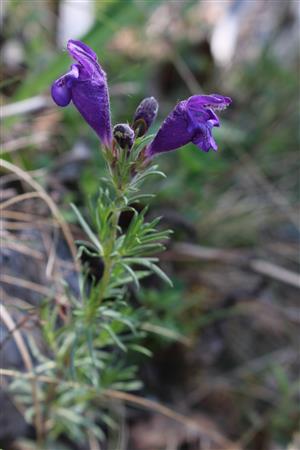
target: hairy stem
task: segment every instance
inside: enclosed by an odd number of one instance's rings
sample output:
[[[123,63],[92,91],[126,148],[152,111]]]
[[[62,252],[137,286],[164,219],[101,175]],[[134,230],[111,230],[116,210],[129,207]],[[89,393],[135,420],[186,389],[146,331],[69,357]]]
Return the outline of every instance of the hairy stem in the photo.
[[[118,223],[121,211],[118,209],[114,209],[111,220],[111,235],[105,248],[103,258],[104,270],[100,284],[98,300],[97,306],[99,306],[105,296],[106,290],[109,284],[111,272],[113,265],[113,255],[112,255],[115,243],[117,237],[117,233]]]
[[[115,247],[115,243],[117,238],[119,218],[122,210],[122,200],[124,192],[127,189],[123,182],[122,177],[115,174],[111,163],[106,159],[107,164],[108,168],[108,172],[111,178],[114,188],[115,193],[115,197],[114,206],[110,222],[111,230],[110,236],[104,248],[103,262],[104,264],[104,271],[100,282],[99,293],[98,297],[97,306],[99,306],[103,300],[105,296],[108,285],[109,287],[110,278],[112,270],[114,263],[114,257],[113,252]]]

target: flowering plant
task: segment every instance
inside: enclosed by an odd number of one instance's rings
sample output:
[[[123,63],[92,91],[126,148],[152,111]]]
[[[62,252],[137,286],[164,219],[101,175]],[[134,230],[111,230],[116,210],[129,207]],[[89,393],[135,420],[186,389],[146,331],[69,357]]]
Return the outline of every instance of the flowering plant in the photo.
[[[195,95],[178,103],[165,120],[154,137],[146,135],[157,115],[159,103],[152,97],[144,99],[137,108],[130,124],[123,123],[112,126],[109,97],[106,75],[98,61],[95,53],[85,44],[71,39],[66,47],[75,62],[67,73],[54,81],[51,89],[52,97],[56,104],[63,107],[72,102],[100,139],[106,164],[106,176],[101,182],[97,199],[91,208],[91,218],[87,221],[73,204],[73,209],[88,239],[78,242],[80,256],[84,251],[103,264],[104,268],[100,281],[87,279],[86,274],[82,274],[80,298],[70,296],[71,306],[68,317],[63,327],[57,325],[57,311],[46,304],[42,312],[44,337],[51,351],[48,357],[42,356],[36,371],[47,376],[48,383],[39,385],[39,396],[44,399],[41,413],[45,425],[37,429],[40,445],[48,444],[64,434],[78,441],[84,441],[90,432],[97,439],[102,439],[105,426],[113,426],[108,405],[104,401],[106,390],[137,390],[140,385],[135,376],[136,369],[130,362],[130,352],[137,351],[149,355],[150,351],[141,344],[145,331],[145,318],[140,310],[132,306],[128,299],[128,288],[131,283],[138,289],[141,279],[153,273],[171,285],[171,281],[159,266],[157,254],[164,249],[164,243],[170,234],[169,230],[156,229],[160,218],[147,222],[146,217],[147,208],[137,210],[136,205],[145,202],[150,196],[141,192],[141,186],[151,175],[164,176],[153,161],[156,155],[176,149],[190,142],[205,152],[218,149],[212,134],[213,127],[218,127],[220,123],[215,111],[227,107],[231,102],[230,98],[219,95]],[[133,215],[128,228],[124,231],[120,226],[120,215],[127,211]],[[24,389],[23,400],[27,396]]]
[[[121,280],[124,270],[138,287],[138,278],[132,266],[137,264],[157,274],[170,282],[167,277],[156,265],[157,259],[144,256],[150,253],[156,253],[162,246],[156,242],[166,238],[168,233],[155,233],[152,223],[148,230],[143,228],[144,220],[144,211],[140,215],[134,210],[134,218],[127,234],[118,236],[118,222],[120,213],[144,197],[138,193],[141,185],[150,174],[163,175],[151,161],[158,154],[176,149],[192,141],[199,149],[207,152],[211,149],[217,151],[217,145],[212,135],[212,128],[220,126],[219,119],[214,111],[226,108],[231,103],[231,99],[217,94],[207,95],[195,95],[186,100],[179,102],[165,120],[154,138],[150,138],[150,144],[144,136],[155,120],[158,110],[158,103],[153,97],[147,98],[142,101],[135,112],[132,125],[126,124],[117,124],[112,130],[108,89],[106,75],[99,63],[96,54],[85,44],[79,41],[69,40],[67,47],[70,54],[76,61],[67,73],[53,83],[51,91],[53,99],[59,106],[66,106],[72,100],[77,109],[99,137],[103,147],[108,169],[108,182],[114,190],[114,199],[110,198],[108,192],[101,189],[98,201],[98,238],[90,231],[77,209],[73,207],[91,240],[89,247],[104,260],[104,272],[99,288],[101,298],[106,297],[109,284],[112,280],[113,267],[118,266],[118,276]]]

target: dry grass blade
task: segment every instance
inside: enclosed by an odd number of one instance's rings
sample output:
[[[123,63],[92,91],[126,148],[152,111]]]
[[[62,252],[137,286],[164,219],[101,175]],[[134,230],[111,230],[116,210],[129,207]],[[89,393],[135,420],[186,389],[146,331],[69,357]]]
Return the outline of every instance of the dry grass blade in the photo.
[[[6,308],[2,303],[1,305],[1,313],[0,317],[10,333],[12,334],[15,340],[17,346],[22,357],[25,366],[28,371],[32,371],[33,370],[33,366],[31,358],[26,346],[23,338],[20,332],[17,328],[15,323],[8,312]]]
[[[176,243],[171,250],[165,253],[161,258],[184,261],[194,261],[200,260],[207,261],[214,261],[228,264],[237,265],[273,279],[290,285],[300,289],[300,276],[296,273],[269,262],[253,258],[246,254],[241,252],[224,249],[211,248],[187,243]]]
[[[54,238],[50,240],[50,236],[42,231],[41,235],[43,240],[45,249],[47,249],[48,258],[45,271],[46,277],[47,279],[51,279],[57,257],[56,252],[57,239],[58,237],[57,231],[55,228],[54,233]]]
[[[2,240],[1,243],[1,247],[9,249],[37,259],[40,260],[44,260],[44,256],[43,253],[37,250],[31,248],[23,244],[23,243],[6,240]]]
[[[39,195],[46,203],[59,224],[61,228],[67,243],[68,243],[70,250],[75,262],[76,260],[76,248],[74,244],[74,240],[71,232],[67,224],[62,217],[57,207],[51,198],[42,187],[39,183],[38,183],[27,173],[23,170],[11,163],[2,159],[0,161],[0,166],[5,168],[5,169],[14,173],[19,176],[22,180],[26,181]],[[0,207],[2,210],[10,204],[8,200],[3,206],[3,203]]]
[[[53,294],[52,290],[39,284],[23,279],[17,278],[7,274],[1,273],[0,276],[0,281],[4,283],[9,284],[16,285],[23,288],[28,289],[43,295],[47,297],[51,297],[54,295]]]
[[[27,193],[21,194],[20,195],[10,198],[7,200],[2,202],[0,205],[1,215],[3,210],[17,203],[19,203],[25,200],[27,200],[38,197],[38,198],[42,198],[42,195],[38,192],[31,192]]]
[[[20,211],[2,210],[1,213],[1,217],[4,218],[12,219],[21,221],[26,222],[28,222],[36,224],[36,223],[41,224],[50,225],[54,227],[57,226],[57,222],[51,219],[45,219],[44,217],[37,215],[27,213]]]
[[[283,268],[274,264],[270,263],[266,261],[260,260],[254,259],[256,260],[251,261],[250,265],[253,270],[259,273],[291,285],[299,289],[300,289],[300,275],[296,273]]]
[[[5,221],[1,221],[1,227],[2,227],[9,230],[18,230],[31,229],[36,228],[38,224],[35,223],[33,224],[26,222],[21,222]]]
[[[189,428],[193,429],[201,434],[208,437],[213,440],[218,444],[225,445],[224,450],[239,450],[233,444],[226,440],[222,434],[215,431],[209,430],[203,427],[195,421],[181,414],[176,412],[169,408],[157,402],[132,394],[125,392],[108,389],[102,393],[106,396],[113,399],[121,400],[125,402],[151,410],[161,414],[182,424]]]
[[[2,303],[0,311],[1,311],[0,318],[3,322],[13,337],[15,341],[17,347],[20,353],[25,366],[28,371],[32,373],[34,367],[31,358],[30,354],[25,344],[24,340],[20,331],[11,317],[4,305]],[[41,437],[43,424],[42,423],[42,416],[40,406],[38,399],[37,390],[37,378],[33,373],[32,382],[32,394],[35,412],[35,424],[37,432],[38,439]]]
[[[13,172],[6,174],[1,176],[0,182],[0,186],[4,186],[9,183],[13,182],[19,179],[19,176],[17,175]],[[28,169],[27,173],[33,177],[46,177],[47,173],[47,170],[42,168],[41,169],[33,170],[29,171]]]

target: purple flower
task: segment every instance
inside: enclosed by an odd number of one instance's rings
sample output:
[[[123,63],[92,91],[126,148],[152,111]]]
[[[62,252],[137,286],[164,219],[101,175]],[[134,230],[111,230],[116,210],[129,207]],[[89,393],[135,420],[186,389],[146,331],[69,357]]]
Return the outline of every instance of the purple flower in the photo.
[[[150,158],[157,154],[169,151],[174,150],[190,142],[194,143],[199,149],[207,152],[212,148],[215,152],[217,149],[217,145],[212,135],[212,128],[221,126],[219,120],[214,111],[223,109],[230,105],[232,99],[216,94],[210,95],[195,95],[186,100],[179,102],[163,123],[151,144],[147,147],[145,155]]]
[[[67,46],[70,55],[74,58],[77,63],[72,65],[69,71],[53,83],[51,90],[52,97],[56,104],[63,107],[68,105],[72,99],[74,104],[86,121],[96,132],[105,146],[111,147],[112,141],[112,131],[110,113],[109,95],[105,73],[98,62],[96,54],[86,45],[79,41],[69,40]]]

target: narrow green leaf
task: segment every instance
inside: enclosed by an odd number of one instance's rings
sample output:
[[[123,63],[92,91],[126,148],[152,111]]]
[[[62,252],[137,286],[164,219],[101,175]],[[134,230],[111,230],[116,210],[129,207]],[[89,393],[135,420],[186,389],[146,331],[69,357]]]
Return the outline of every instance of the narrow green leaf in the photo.
[[[156,265],[155,264],[151,264],[150,267],[156,274],[158,276],[168,284],[172,287],[173,287],[173,283],[169,277]]]
[[[82,227],[90,239],[96,247],[98,250],[101,256],[103,255],[103,248],[101,244],[96,236],[90,228],[86,221],[84,219],[79,211],[75,205],[71,203],[71,206],[77,217]]]
[[[129,273],[137,289],[141,288],[137,277],[135,273],[131,267],[129,265],[121,263],[122,267]]]
[[[173,284],[169,277],[156,265],[153,263],[158,261],[158,258],[124,258],[123,261],[130,263],[143,265],[147,267],[153,271],[153,272],[167,283],[173,288]]]
[[[80,246],[77,253],[77,259],[80,259],[81,257],[84,253],[92,257],[98,257],[99,255],[99,253],[95,253],[90,251],[84,246]]]
[[[152,357],[153,353],[148,349],[143,346],[137,344],[133,344],[129,346],[129,350],[130,349],[145,355],[145,356]]]
[[[127,350],[123,343],[122,343],[117,335],[112,329],[109,325],[105,324],[101,326],[107,331],[115,343],[125,352],[127,351]]]
[[[117,278],[116,280],[111,283],[111,288],[114,288],[120,286],[124,287],[123,286],[133,281],[131,275],[127,277],[125,277]],[[150,275],[150,271],[135,271],[135,274],[138,280],[139,280],[146,277]]]

